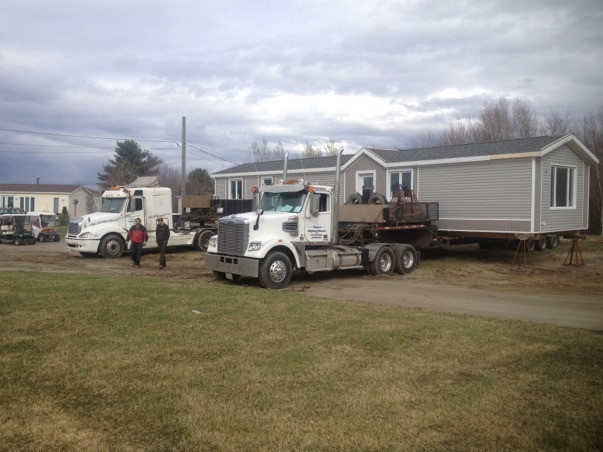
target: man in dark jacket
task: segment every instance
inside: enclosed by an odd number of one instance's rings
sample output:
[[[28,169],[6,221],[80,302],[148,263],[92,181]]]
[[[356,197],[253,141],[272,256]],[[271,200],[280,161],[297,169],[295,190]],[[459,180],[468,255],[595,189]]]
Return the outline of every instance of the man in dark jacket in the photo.
[[[159,249],[160,255],[159,268],[166,268],[166,260],[165,255],[168,242],[170,234],[170,230],[168,225],[164,223],[163,218],[159,217],[157,220],[156,233],[156,241]]]
[[[130,250],[130,254],[133,262],[133,266],[140,267],[140,261],[142,250],[143,245],[145,245],[148,239],[148,235],[147,230],[141,223],[141,219],[136,217],[135,223],[130,229],[127,236],[126,242],[131,241]]]

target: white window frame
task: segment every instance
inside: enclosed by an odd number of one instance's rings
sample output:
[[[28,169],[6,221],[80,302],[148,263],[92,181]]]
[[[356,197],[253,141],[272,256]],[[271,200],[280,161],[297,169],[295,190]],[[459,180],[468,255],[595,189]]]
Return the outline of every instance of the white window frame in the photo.
[[[228,189],[228,199],[243,199],[243,192],[244,188],[243,183],[243,179],[241,178],[231,178],[233,179],[228,179],[227,185]],[[238,193],[239,197],[236,197],[236,193],[234,197],[232,191],[232,183],[235,182],[240,182],[240,193]]]
[[[577,167],[565,165],[551,165],[550,204],[551,210],[565,210],[576,209],[577,199]],[[568,201],[568,205],[564,206],[556,206],[557,195],[556,191],[557,187],[556,178],[558,169],[568,169],[568,178],[571,173],[570,181],[567,185],[566,190],[566,198]]]
[[[20,207],[23,212],[27,212],[36,210],[35,209],[35,197],[31,196],[21,196],[20,199]]]
[[[8,208],[10,203],[11,204],[14,209],[15,195],[2,195],[2,207],[4,208]]]
[[[376,185],[376,171],[374,170],[366,170],[362,171],[356,171],[356,178],[355,191],[360,194],[362,195],[363,179],[364,177],[369,176],[369,175],[373,177],[373,190],[375,193]]]
[[[386,191],[388,200],[391,200],[393,196],[391,189],[392,181],[391,183],[392,175],[395,174],[410,173],[410,189],[413,189],[414,185],[414,172],[412,168],[403,168],[401,169],[388,171],[387,176],[387,182]]]
[[[53,200],[53,210],[55,214],[59,214],[60,212],[60,202],[58,197],[54,197]]]

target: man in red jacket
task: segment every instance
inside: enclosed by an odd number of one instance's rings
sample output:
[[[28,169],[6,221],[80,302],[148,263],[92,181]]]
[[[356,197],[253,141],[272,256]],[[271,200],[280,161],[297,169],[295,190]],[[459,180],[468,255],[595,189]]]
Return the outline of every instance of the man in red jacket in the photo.
[[[130,229],[127,236],[126,242],[131,241],[130,251],[130,255],[133,262],[133,266],[140,267],[140,261],[142,250],[143,245],[145,245],[148,239],[148,235],[147,230],[141,223],[141,219],[136,217],[135,223]]]

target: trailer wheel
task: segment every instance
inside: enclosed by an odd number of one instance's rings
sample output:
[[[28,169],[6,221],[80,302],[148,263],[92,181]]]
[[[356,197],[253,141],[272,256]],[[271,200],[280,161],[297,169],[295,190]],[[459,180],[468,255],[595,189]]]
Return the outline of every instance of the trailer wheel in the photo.
[[[369,197],[368,200],[368,204],[385,204],[387,203],[386,198],[382,195],[378,193],[375,193]]]
[[[358,193],[353,193],[348,196],[346,200],[346,204],[362,204],[362,195],[361,195]]]
[[[408,274],[414,271],[417,265],[417,254],[416,250],[412,245],[406,244],[398,244],[393,247],[394,257],[394,269],[396,273],[403,274]]]
[[[122,238],[118,236],[114,235],[110,235],[103,238],[100,243],[100,253],[103,257],[108,258],[117,258],[121,257],[124,251],[124,242]]]
[[[557,247],[559,243],[559,239],[557,235],[549,235],[551,236],[547,236],[547,246],[549,249],[553,249]]]
[[[537,251],[541,251],[547,248],[547,239],[546,235],[542,234],[541,234],[539,239],[537,240],[535,240],[535,250]]]
[[[394,268],[394,261],[395,263],[394,253],[389,246],[384,246],[378,250],[373,261],[369,265],[369,270],[371,275],[392,275]]]
[[[292,272],[292,266],[290,260],[287,255],[281,252],[273,252],[266,257],[262,262],[260,266],[259,277],[259,285],[265,288],[278,289],[286,287],[290,280]]]
[[[203,251],[207,251],[210,238],[214,235],[215,235],[213,231],[209,230],[203,230],[197,237],[195,244],[195,248],[198,250]]]

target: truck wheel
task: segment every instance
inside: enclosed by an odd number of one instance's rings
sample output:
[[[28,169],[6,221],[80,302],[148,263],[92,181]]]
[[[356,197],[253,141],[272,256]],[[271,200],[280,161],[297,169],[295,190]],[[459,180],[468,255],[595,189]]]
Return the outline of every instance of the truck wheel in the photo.
[[[358,193],[353,193],[348,196],[346,200],[346,204],[362,204],[362,196]]]
[[[117,258],[121,257],[124,251],[124,243],[122,238],[118,236],[114,235],[110,235],[105,237],[101,240],[99,249],[102,257],[109,258]]]
[[[224,280],[226,279],[226,275],[224,272],[214,271],[213,272],[214,276],[216,279],[217,280]]]
[[[547,243],[547,239],[546,235],[542,234],[541,234],[539,239],[537,240],[535,240],[535,250],[537,251],[541,251],[545,249],[546,249]]]
[[[273,252],[266,257],[260,265],[259,278],[259,283],[261,287],[272,289],[278,289],[286,287],[291,278],[292,270],[292,265],[287,255],[281,252]]]
[[[377,251],[375,258],[369,265],[369,270],[372,275],[392,275],[394,268],[394,253],[389,246],[384,246]]]
[[[214,235],[215,235],[213,231],[209,230],[203,230],[197,237],[195,244],[195,248],[202,251],[207,251],[210,238]]]
[[[403,274],[408,274],[412,272],[416,268],[418,260],[417,259],[417,253],[415,249],[412,245],[406,244],[398,244],[393,247],[394,257],[394,269],[396,273]]]
[[[378,193],[375,193],[368,198],[368,204],[386,204],[386,198],[382,195]]]
[[[547,236],[547,246],[549,249],[553,249],[556,248],[559,243],[559,239],[557,235],[549,235],[551,236]]]

